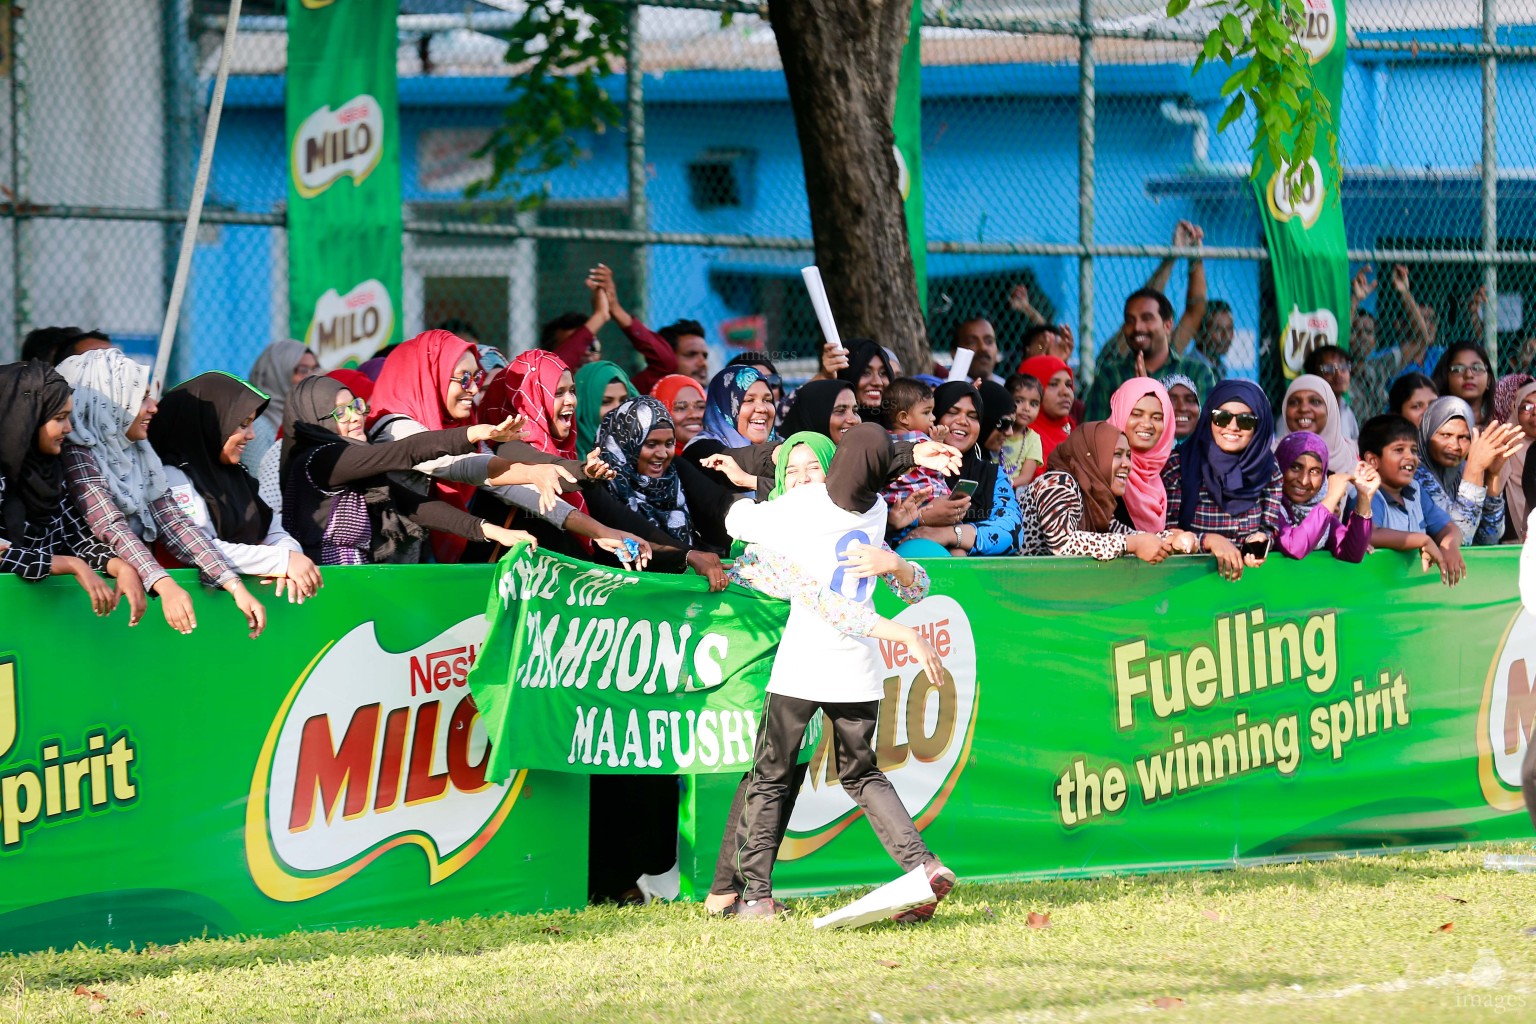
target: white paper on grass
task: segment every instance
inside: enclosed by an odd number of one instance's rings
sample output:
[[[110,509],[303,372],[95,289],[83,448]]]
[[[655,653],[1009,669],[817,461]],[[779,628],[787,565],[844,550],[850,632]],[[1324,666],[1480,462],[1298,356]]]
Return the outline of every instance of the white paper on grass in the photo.
[[[948,381],[968,381],[970,369],[974,355],[973,349],[959,348],[955,350],[952,365],[947,378]]]
[[[889,919],[894,915],[934,901],[935,896],[924,866],[920,865],[897,879],[880,887],[850,904],[816,919],[813,923],[814,929],[831,928],[854,928]]]
[[[818,266],[812,265],[802,269],[801,273],[806,286],[821,329],[826,341],[836,349],[843,349]]]

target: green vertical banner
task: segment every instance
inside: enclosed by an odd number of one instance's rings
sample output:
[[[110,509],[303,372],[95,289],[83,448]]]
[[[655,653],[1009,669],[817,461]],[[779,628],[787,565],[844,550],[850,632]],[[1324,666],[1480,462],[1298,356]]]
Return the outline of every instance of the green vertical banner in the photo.
[[[921,88],[920,29],[922,17],[922,0],[913,0],[909,35],[902,54],[893,124],[896,157],[920,305],[926,317],[927,305],[926,232],[925,228],[921,138]]]
[[[402,224],[396,60],[398,0],[289,0],[286,93],[286,123],[289,162],[288,225],[291,336],[305,340],[325,369],[360,363],[386,344],[400,340],[398,313],[402,271]]]
[[[1336,344],[1348,348],[1349,277],[1347,252],[1337,160],[1310,158],[1312,179],[1299,197],[1292,196],[1291,179],[1299,171],[1288,164],[1277,169],[1266,157],[1254,186],[1270,254],[1280,326],[1281,361],[1287,379],[1300,375],[1306,355],[1316,347]],[[1327,127],[1337,139],[1346,53],[1346,0],[1305,0],[1305,23],[1295,26],[1297,36],[1311,57],[1316,90],[1328,100],[1331,114]],[[1320,150],[1324,132],[1319,132]]]

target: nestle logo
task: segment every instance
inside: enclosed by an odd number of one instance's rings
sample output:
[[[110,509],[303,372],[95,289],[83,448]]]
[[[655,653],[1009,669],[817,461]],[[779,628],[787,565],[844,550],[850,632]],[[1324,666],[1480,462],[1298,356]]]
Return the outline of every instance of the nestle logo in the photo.
[[[465,685],[468,671],[475,661],[477,649],[474,645],[467,645],[411,657],[409,671],[411,695],[427,694]]]

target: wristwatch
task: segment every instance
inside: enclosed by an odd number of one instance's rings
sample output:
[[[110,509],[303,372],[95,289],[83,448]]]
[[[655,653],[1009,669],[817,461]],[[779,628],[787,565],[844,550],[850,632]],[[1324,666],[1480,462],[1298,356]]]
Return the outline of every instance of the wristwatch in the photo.
[[[963,545],[963,534],[961,525],[957,524],[953,527],[956,535],[957,543]]]

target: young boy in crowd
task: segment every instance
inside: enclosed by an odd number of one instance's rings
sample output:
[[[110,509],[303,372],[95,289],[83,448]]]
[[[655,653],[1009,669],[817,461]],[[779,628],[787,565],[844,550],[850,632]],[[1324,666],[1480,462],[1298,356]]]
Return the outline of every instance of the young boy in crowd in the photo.
[[[1040,381],[1032,375],[1016,373],[1008,378],[1005,385],[1015,400],[1014,432],[1003,444],[1001,464],[1016,490],[1030,483],[1038,473],[1043,463],[1043,449],[1039,435],[1030,428],[1040,410],[1042,391]]]
[[[881,411],[882,424],[895,440],[917,442],[934,440],[934,393],[930,386],[914,378],[900,377],[890,383],[884,393]],[[891,509],[888,521],[889,544],[895,546],[916,527],[921,508],[936,497],[948,497],[950,489],[946,479],[935,470],[915,466],[890,484],[882,494]]]
[[[1446,513],[1432,502],[1422,501],[1413,483],[1420,456],[1417,447],[1418,430],[1406,419],[1393,413],[1374,417],[1361,426],[1359,443],[1362,459],[1379,473],[1380,487],[1371,503],[1372,521],[1371,544],[1377,548],[1421,552],[1425,571],[1432,565],[1438,568],[1444,583],[1454,586],[1465,576],[1466,568],[1460,549],[1460,530]]]

